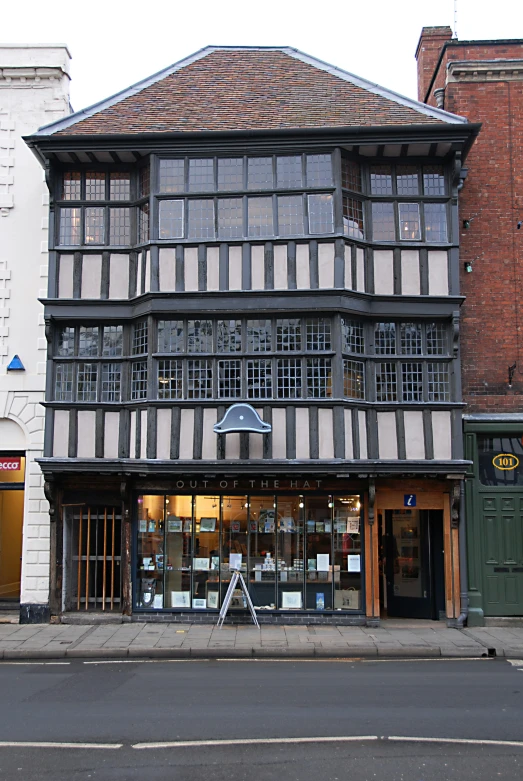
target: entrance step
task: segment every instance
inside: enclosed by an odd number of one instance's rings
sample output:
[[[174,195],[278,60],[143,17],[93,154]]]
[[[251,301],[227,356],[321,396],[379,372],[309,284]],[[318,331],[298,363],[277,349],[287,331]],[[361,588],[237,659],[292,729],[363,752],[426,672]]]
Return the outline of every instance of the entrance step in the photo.
[[[128,617],[121,614],[94,611],[88,612],[76,613],[69,613],[61,615],[59,618],[60,623],[76,625],[110,624],[119,624],[126,623],[130,620]]]
[[[523,627],[523,617],[486,617],[484,620],[484,627]]]

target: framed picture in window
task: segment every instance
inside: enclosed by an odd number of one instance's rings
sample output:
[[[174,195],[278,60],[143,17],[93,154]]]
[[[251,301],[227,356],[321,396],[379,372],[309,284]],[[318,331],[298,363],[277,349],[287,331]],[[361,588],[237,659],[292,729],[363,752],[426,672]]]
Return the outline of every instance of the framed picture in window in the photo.
[[[205,532],[214,532],[216,528],[217,517],[202,517],[200,520],[200,533]]]
[[[182,532],[182,520],[178,517],[173,515],[167,516],[167,530],[169,533],[176,532]]]
[[[219,598],[218,600],[219,595],[218,591],[209,591],[207,595],[207,607],[210,609],[217,609],[219,605]]]
[[[293,591],[282,591],[282,609],[302,609],[302,591],[291,592]]]

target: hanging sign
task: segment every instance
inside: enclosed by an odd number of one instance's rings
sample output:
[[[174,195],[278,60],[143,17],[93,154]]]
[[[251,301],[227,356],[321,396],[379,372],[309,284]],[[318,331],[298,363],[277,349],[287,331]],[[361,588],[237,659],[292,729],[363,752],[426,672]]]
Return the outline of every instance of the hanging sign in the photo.
[[[0,472],[13,471],[19,471],[21,468],[21,457],[9,456],[11,457],[0,457]]]
[[[498,469],[502,471],[508,471],[516,469],[520,462],[518,458],[512,454],[503,453],[495,456],[492,460],[493,465]]]

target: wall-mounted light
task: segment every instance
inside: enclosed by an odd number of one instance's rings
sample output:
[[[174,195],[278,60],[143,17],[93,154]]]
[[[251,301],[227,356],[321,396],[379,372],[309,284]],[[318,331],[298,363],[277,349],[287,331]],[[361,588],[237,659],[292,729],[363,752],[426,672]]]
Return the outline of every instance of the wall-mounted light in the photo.
[[[523,226],[523,221],[518,221],[517,226],[518,231],[520,228],[521,230],[522,224]]]
[[[473,266],[471,261],[465,261],[464,264],[464,268],[465,272],[470,273],[473,271]]]
[[[304,496],[300,495],[299,507],[302,508],[304,507],[304,504],[303,497]]]
[[[465,219],[463,219],[462,223],[463,229],[468,230],[470,227],[472,222],[478,215],[478,213],[477,213]]]

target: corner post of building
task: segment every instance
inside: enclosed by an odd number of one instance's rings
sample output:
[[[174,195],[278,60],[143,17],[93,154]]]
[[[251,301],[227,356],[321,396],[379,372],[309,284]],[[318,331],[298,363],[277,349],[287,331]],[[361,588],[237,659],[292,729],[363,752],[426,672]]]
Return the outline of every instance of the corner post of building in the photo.
[[[61,509],[61,504],[58,500],[58,491],[54,475],[44,473],[44,481],[43,488],[45,497],[49,505],[50,535],[50,570],[49,593],[49,607],[51,616],[62,614],[62,602],[63,558],[63,539]]]
[[[380,613],[379,579],[378,548],[378,536],[375,524],[375,502],[376,494],[375,477],[370,477],[368,491],[364,496],[365,542],[366,604],[366,617],[368,625],[375,625],[379,623]]]
[[[446,616],[447,621],[454,622],[460,614],[460,568],[459,545],[459,517],[460,495],[460,481],[453,481],[449,491],[444,493],[444,506],[443,510],[444,526],[444,556],[445,578],[445,594]]]
[[[132,612],[132,524],[130,509],[130,489],[126,477],[122,477],[120,483],[120,488],[122,524],[121,579],[122,577],[122,614],[125,616],[130,616]]]

